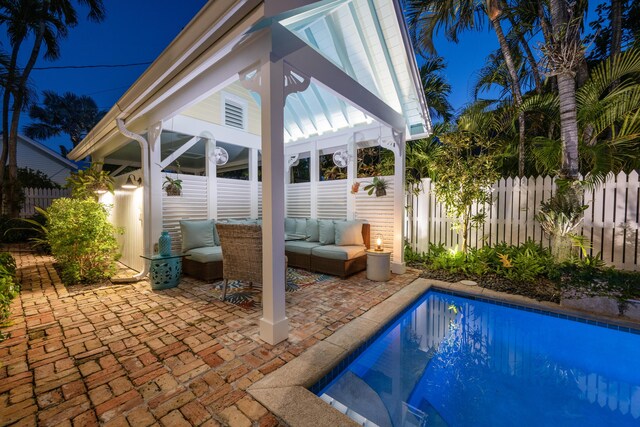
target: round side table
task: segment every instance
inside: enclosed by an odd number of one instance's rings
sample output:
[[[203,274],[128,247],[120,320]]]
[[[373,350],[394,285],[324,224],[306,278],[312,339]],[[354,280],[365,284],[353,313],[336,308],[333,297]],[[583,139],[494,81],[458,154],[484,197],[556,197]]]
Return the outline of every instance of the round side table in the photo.
[[[390,256],[393,251],[387,250],[379,251],[371,250],[367,250],[367,279],[374,281],[387,281],[391,278],[390,265]]]

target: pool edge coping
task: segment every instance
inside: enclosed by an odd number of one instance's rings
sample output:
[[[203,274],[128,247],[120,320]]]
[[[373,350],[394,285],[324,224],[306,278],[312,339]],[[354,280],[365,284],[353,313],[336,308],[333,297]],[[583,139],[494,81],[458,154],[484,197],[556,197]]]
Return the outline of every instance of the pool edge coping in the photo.
[[[500,303],[504,303],[567,317],[569,316],[629,329],[640,330],[640,324],[606,316],[595,315],[581,310],[561,306],[555,303],[535,300],[527,297],[494,291],[485,288],[424,278],[417,278],[407,286],[342,327],[328,337],[312,346],[299,356],[250,386],[246,391],[276,416],[293,427],[317,426],[319,418],[333,425],[356,426],[361,425],[328,404],[308,389],[328,374],[344,359],[377,333],[429,290],[452,292],[458,295],[489,300]]]

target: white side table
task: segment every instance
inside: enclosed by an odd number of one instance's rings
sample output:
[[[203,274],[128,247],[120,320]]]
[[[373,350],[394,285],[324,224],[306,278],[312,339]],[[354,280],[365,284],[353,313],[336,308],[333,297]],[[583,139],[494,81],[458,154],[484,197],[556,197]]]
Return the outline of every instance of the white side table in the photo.
[[[367,279],[374,281],[387,281],[391,278],[390,265],[390,256],[393,251],[387,250],[379,251],[371,250],[367,250]]]

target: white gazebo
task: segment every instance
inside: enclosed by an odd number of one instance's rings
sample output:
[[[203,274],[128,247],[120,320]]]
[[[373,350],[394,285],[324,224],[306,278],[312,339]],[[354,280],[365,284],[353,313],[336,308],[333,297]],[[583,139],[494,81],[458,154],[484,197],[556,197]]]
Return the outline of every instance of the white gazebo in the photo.
[[[172,232],[178,241],[177,221],[182,218],[262,217],[263,236],[263,315],[260,321],[260,336],[272,345],[288,337],[288,322],[285,311],[284,217],[365,219],[372,224],[372,235],[380,235],[393,250],[392,271],[403,273],[404,163],[405,141],[426,136],[430,131],[430,120],[399,0],[211,0],[109,111],[105,117],[69,155],[72,160],[91,156],[94,161],[103,161],[121,186],[132,174],[143,183],[137,191],[117,190],[113,202],[112,220],[127,230],[121,242],[124,263],[147,274],[139,254],[151,252],[163,228]],[[388,196],[378,200],[360,192],[352,195],[352,184],[364,181],[357,177],[357,150],[377,145],[392,151],[394,160]],[[328,180],[320,179],[321,162],[339,150],[346,161],[346,179]],[[183,196],[176,198],[163,195],[162,186],[166,174],[183,178]],[[299,183],[290,172],[302,159],[308,167],[308,178]]]

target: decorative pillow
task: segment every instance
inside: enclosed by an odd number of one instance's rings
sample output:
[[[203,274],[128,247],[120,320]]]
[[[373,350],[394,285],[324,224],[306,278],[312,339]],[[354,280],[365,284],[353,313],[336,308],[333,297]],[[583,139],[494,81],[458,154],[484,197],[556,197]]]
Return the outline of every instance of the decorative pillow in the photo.
[[[182,251],[184,252],[194,248],[216,246],[214,235],[214,220],[209,219],[209,220],[179,220],[182,239]]]
[[[314,242],[318,242],[319,240],[319,224],[317,219],[307,219],[306,227],[306,231],[307,241]]]
[[[285,218],[285,233],[290,234],[294,234],[296,231],[296,219],[294,218]]]
[[[307,224],[307,220],[303,218],[304,219],[296,219],[296,223],[295,234],[300,234],[305,235],[306,231]]]
[[[214,238],[215,246],[220,246],[220,240],[219,235],[217,231],[216,225],[217,221],[216,220],[212,220],[213,222],[213,234]]]
[[[334,226],[335,228],[335,244],[338,246],[365,245],[362,234],[362,221],[336,221]]]
[[[323,245],[327,245],[334,244],[335,240],[335,229],[333,220],[319,220],[319,242]]]

